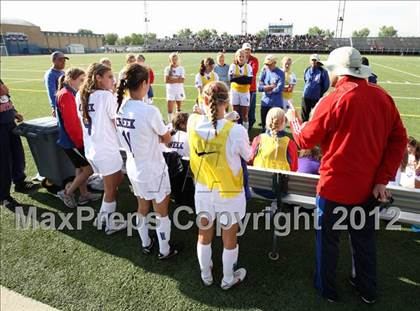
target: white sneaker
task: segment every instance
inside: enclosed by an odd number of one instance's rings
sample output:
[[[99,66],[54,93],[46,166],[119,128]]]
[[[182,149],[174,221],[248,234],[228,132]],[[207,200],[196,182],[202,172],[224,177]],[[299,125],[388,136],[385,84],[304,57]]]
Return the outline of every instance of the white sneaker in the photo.
[[[127,221],[123,220],[110,220],[105,226],[105,233],[106,235],[110,235],[119,231],[123,230],[127,228]]]
[[[67,207],[71,208],[75,208],[77,207],[77,203],[74,194],[71,195],[65,194],[65,190],[60,190],[62,191],[57,192],[57,196],[62,200]]]
[[[247,273],[246,269],[242,268],[240,268],[235,271],[234,272],[233,278],[231,282],[227,283],[222,278],[221,287],[223,290],[227,290],[231,288],[240,284],[245,278]]]
[[[213,265],[211,262],[210,268],[210,272],[207,276],[207,274],[203,274],[203,272],[201,272],[201,278],[205,286],[211,286],[213,283],[213,278],[212,271]]]

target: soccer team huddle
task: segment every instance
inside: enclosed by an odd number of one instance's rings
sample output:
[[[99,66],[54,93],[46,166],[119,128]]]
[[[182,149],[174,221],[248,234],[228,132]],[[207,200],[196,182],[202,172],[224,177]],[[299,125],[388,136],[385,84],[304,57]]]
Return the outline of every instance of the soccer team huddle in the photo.
[[[195,79],[198,97],[190,114],[181,111],[185,94],[184,87],[185,71],[180,64],[180,54],[174,53],[169,54],[169,65],[164,71],[166,87],[168,123],[164,122],[160,111],[153,103],[153,87],[154,74],[142,55],[126,55],[126,65],[115,80],[108,58],[90,65],[86,71],[72,67],[59,77],[53,110],[57,117],[59,130],[59,142],[76,168],[75,179],[57,194],[69,208],[77,207],[75,192],[79,189],[82,198],[101,199],[86,190],[86,181],[93,172],[102,176],[104,188],[101,206],[94,225],[110,234],[126,228],[127,223],[114,217],[117,210],[117,191],[123,179],[124,162],[120,150],[126,154],[125,170],[138,202],[136,221],[143,254],[151,254],[158,246],[158,260],[165,260],[177,255],[182,248],[171,241],[171,222],[168,209],[171,191],[177,185],[171,184],[169,169],[163,153],[171,152],[187,159],[194,181],[194,204],[200,226],[198,230],[197,255],[203,283],[208,286],[213,283],[212,244],[216,223],[222,225],[223,255],[222,253],[223,275],[220,286],[226,290],[242,282],[246,276],[246,269],[237,267],[239,248],[237,239],[238,223],[246,214],[246,202],[250,195],[247,179],[247,165],[265,168],[319,174],[320,153],[315,144],[306,143],[300,135],[303,131],[312,138],[315,129],[309,126],[304,129],[300,121],[307,121],[318,100],[328,90],[330,83],[327,71],[321,68],[319,55],[310,55],[311,66],[306,69],[304,75],[305,84],[301,120],[296,115],[292,100],[296,77],[291,71],[291,59],[284,56],[281,69],[277,67],[277,58],[267,54],[257,82],[258,60],[250,54],[251,45],[245,44],[234,56],[234,62],[229,66],[225,64],[223,52],[218,54],[216,67],[213,58],[204,58]],[[255,94],[257,90],[263,93],[261,101],[261,123],[263,132],[250,142],[248,131],[255,122]],[[148,221],[152,207],[156,214],[156,235],[150,235]],[[285,128],[289,120],[293,136],[303,150],[298,151],[297,144],[286,135]],[[257,194],[273,200],[277,197],[270,191],[252,189]],[[371,85],[374,92],[384,92]]]
[[[217,55],[217,70],[213,58],[203,58],[195,83],[198,93],[196,104],[190,114],[181,112],[182,103],[185,99],[184,84],[185,72],[180,63],[180,55],[172,52],[169,56],[169,65],[164,71],[167,95],[168,113],[168,125],[164,121],[159,109],[153,105],[153,91],[151,84],[155,78],[152,69],[144,64],[145,58],[141,55],[126,55],[126,65],[115,80],[108,58],[90,65],[86,72],[78,68],[71,68],[58,78],[55,113],[59,128],[59,143],[76,168],[76,178],[57,194],[69,208],[78,207],[75,194],[78,189],[83,197],[90,196],[85,187],[88,177],[94,173],[100,174],[103,180],[104,190],[101,207],[93,225],[103,228],[107,235],[125,228],[127,224],[111,217],[117,210],[117,191],[122,181],[124,164],[121,154],[122,148],[126,155],[125,169],[138,203],[137,223],[143,254],[151,254],[158,245],[158,259],[163,260],[177,255],[181,249],[180,245],[171,242],[171,221],[168,214],[171,190],[171,185],[167,163],[162,153],[171,151],[189,159],[189,163],[195,182],[194,204],[200,223],[197,246],[197,254],[203,283],[207,286],[213,284],[211,244],[214,236],[214,222],[219,221],[223,226],[222,235],[224,248],[222,257],[223,267],[222,289],[228,289],[243,281],[246,275],[245,268],[236,268],[239,250],[237,239],[238,221],[245,216],[248,195],[246,166],[253,163],[257,166],[297,171],[297,146],[284,133],[286,121],[284,105],[293,109],[291,102],[293,88],[297,78],[288,70],[286,74],[290,84],[285,87],[285,76],[282,70],[276,68],[276,58],[270,54],[265,59],[265,67],[275,69],[261,91],[272,96],[271,100],[282,99],[277,106],[265,110],[262,123],[267,132],[257,136],[251,146],[248,135],[249,123],[256,120],[249,120],[249,109],[251,96],[255,96],[255,78],[258,64],[248,65],[251,47],[246,45],[234,55],[234,63],[229,66],[224,63],[224,52]],[[157,214],[156,236],[150,236],[147,216],[152,207]],[[286,57],[283,65],[291,69],[291,59]],[[281,96],[286,93],[284,101]]]

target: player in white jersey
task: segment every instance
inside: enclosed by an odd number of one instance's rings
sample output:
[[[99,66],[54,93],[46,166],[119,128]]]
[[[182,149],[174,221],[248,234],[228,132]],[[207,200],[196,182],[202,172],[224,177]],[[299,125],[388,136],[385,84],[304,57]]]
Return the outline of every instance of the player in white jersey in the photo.
[[[234,58],[234,63],[230,65],[228,74],[231,84],[231,104],[233,105],[233,109],[241,115],[242,119],[242,124],[247,130],[249,126],[248,117],[250,102],[250,88],[252,81],[253,76],[252,67],[246,63],[246,59],[244,50],[240,49],[236,51]]]
[[[157,257],[161,260],[166,259],[178,254],[178,250],[174,245],[170,244],[171,224],[168,214],[169,195],[171,191],[168,169],[162,153],[160,143],[169,143],[171,138],[170,132],[163,122],[161,114],[157,107],[147,104],[143,100],[149,88],[149,71],[144,66],[137,64],[132,64],[127,69],[118,88],[118,106],[122,105],[118,110],[117,121],[118,137],[127,155],[126,170],[138,202],[137,226],[144,254],[151,254],[156,240],[149,236],[148,212],[153,204],[158,215],[156,219],[158,224],[156,230],[159,243],[159,253]],[[128,97],[123,102],[124,94],[128,89]]]
[[[284,56],[282,60],[282,71],[284,72],[285,76],[285,86],[282,94],[283,100],[283,107],[286,108],[293,106],[293,92],[294,88],[297,83],[297,79],[295,74],[293,73],[291,69],[292,65],[292,60],[289,56]]]
[[[166,94],[168,114],[168,121],[171,122],[173,115],[173,111],[175,103],[179,113],[181,110],[182,101],[185,100],[184,82],[185,80],[185,72],[184,68],[180,65],[180,61],[178,53],[171,53],[169,56],[169,65],[164,70],[164,74],[166,86]]]
[[[225,112],[229,102],[229,90],[224,82],[211,82],[205,86],[203,91],[204,99],[205,115],[194,114],[189,118],[187,131],[189,136],[190,151],[190,166],[196,182],[195,195],[195,207],[202,226],[199,230],[197,246],[197,254],[201,272],[202,282],[209,287],[213,282],[212,268],[213,268],[211,244],[214,236],[214,221],[222,223],[222,236],[224,249],[222,257],[223,267],[223,278],[221,284],[222,289],[226,290],[243,281],[246,275],[246,269],[235,267],[238,259],[239,247],[237,243],[238,221],[245,216],[246,208],[246,200],[244,190],[245,177],[243,173],[241,158],[247,161],[251,158],[251,150],[247,131],[243,127],[225,119]]]
[[[116,201],[117,189],[121,182],[123,177],[121,170],[123,163],[119,150],[119,143],[115,126],[115,120],[117,108],[117,102],[115,97],[111,91],[113,83],[113,74],[110,68],[102,64],[94,63],[88,67],[87,76],[76,97],[76,101],[83,131],[83,138],[86,158],[92,166],[94,172],[102,175],[104,182],[104,194],[102,203],[98,217],[95,221],[95,225],[100,229],[105,222],[105,231],[108,235],[126,227],[126,223],[120,219],[116,219],[113,214],[116,210],[117,203]]]

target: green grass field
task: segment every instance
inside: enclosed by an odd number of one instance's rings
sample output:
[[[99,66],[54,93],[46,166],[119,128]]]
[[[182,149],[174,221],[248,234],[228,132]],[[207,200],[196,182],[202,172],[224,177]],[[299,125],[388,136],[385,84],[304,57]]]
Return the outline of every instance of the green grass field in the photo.
[[[15,212],[1,208],[1,284],[18,292],[63,310],[210,310],[218,309],[241,310],[352,310],[365,308],[347,281],[351,265],[347,235],[343,234],[338,272],[338,285],[342,302],[335,305],[328,304],[319,297],[312,286],[314,263],[314,231],[295,231],[280,240],[281,259],[274,262],[268,259],[267,254],[271,246],[271,231],[253,231],[251,225],[240,239],[240,252],[239,263],[249,269],[246,282],[232,291],[224,292],[218,286],[221,276],[221,240],[217,238],[213,244],[215,285],[207,289],[201,283],[196,255],[196,228],[184,232],[173,228],[172,237],[184,243],[186,248],[177,258],[167,262],[158,262],[155,256],[149,257],[142,255],[137,234],[129,237],[122,233],[107,236],[90,225],[85,225],[81,231],[59,230],[29,230],[15,229]],[[418,309],[420,303],[420,236],[404,228],[400,231],[381,230],[377,233],[379,300],[372,310]],[[394,97],[409,134],[420,138],[420,57],[380,56],[369,56],[372,68],[379,78],[379,83]],[[1,57],[1,79],[9,86],[16,108],[28,119],[50,115],[50,108],[43,82],[43,74],[50,65],[48,56]],[[46,210],[53,213],[70,212],[59,200],[42,189],[30,195],[13,194],[16,199],[27,206],[37,206],[39,215]],[[167,54],[157,53],[144,55],[156,74],[154,89],[155,103],[165,116],[165,92],[162,72],[167,63]],[[189,111],[196,97],[193,81],[200,59],[211,54],[197,53],[185,53],[180,56],[187,73],[186,85],[187,99],[184,110]],[[299,76],[294,101],[298,108],[303,87],[302,75],[308,61],[308,55],[293,54],[293,71]],[[124,213],[136,211],[136,201],[125,182],[119,193],[119,206]],[[70,55],[68,66],[85,67],[105,55]],[[33,176],[37,171],[27,144],[24,139],[28,176]],[[107,55],[112,61],[115,74],[123,67],[124,54]],[[248,205],[248,211],[260,211],[267,203],[253,199]],[[261,62],[265,55],[257,54]],[[99,210],[99,202],[93,206]]]

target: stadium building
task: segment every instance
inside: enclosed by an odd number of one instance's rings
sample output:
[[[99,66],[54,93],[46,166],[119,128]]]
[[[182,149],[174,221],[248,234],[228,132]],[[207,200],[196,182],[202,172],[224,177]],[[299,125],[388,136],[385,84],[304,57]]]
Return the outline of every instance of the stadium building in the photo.
[[[50,53],[54,50],[60,50],[67,53],[97,52],[104,44],[104,34],[85,34],[64,32],[46,31],[42,31],[40,27],[30,22],[20,19],[1,18],[0,35],[1,55],[10,55],[41,54]]]
[[[287,35],[292,36],[293,34],[293,24],[289,23],[270,23],[268,26],[268,34],[271,35]]]

